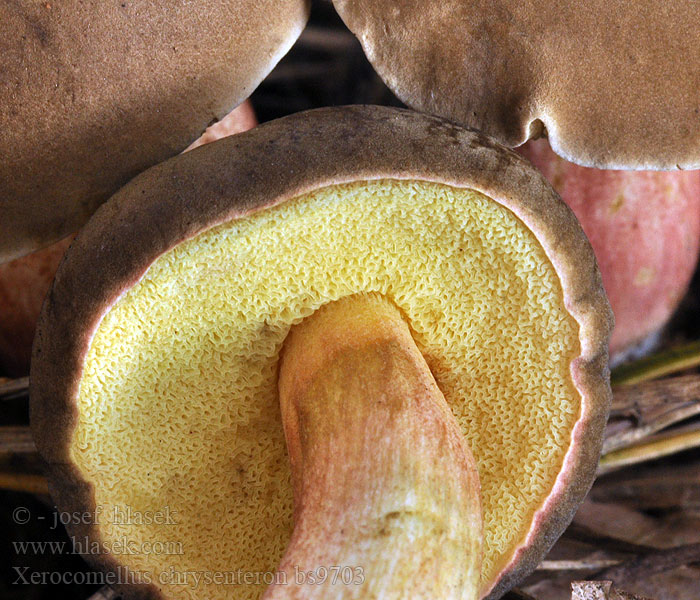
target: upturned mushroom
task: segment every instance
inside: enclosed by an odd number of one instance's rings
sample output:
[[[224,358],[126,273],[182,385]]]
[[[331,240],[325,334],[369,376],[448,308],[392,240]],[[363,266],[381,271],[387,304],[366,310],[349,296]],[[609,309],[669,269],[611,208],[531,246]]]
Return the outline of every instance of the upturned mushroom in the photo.
[[[68,525],[88,560],[107,571],[126,594],[170,598],[496,598],[532,570],[569,521],[593,480],[608,405],[607,348],[611,317],[591,248],[572,213],[527,161],[483,135],[427,115],[380,107],[347,107],[300,113],[180,155],[138,176],[100,208],[69,249],[40,318],[31,372],[31,415],[36,444],[47,461],[53,497],[64,514],[89,515]]]
[[[139,172],[184,150],[208,127],[244,101],[295,41],[308,20],[309,0],[235,0],[190,2],[186,0],[105,2],[101,0],[46,2],[21,0],[0,3],[0,234],[0,262],[8,261],[58,240],[80,227],[101,203]]]
[[[390,88],[408,105],[480,129],[512,148],[546,133],[555,152],[573,163],[601,168],[674,170],[700,168],[700,14],[696,0],[679,0],[672,2],[590,0],[584,3],[567,0],[540,0],[525,2],[514,0],[444,0],[440,2],[373,0],[332,0],[342,18],[359,39],[369,60]]]

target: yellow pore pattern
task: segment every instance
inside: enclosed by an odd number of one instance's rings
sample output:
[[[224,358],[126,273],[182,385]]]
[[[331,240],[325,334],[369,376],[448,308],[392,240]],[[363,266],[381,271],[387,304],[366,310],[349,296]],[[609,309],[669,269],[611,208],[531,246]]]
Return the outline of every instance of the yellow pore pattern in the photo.
[[[485,532],[484,585],[492,581],[526,535],[531,517],[550,493],[580,411],[580,397],[569,376],[569,362],[579,352],[578,325],[564,307],[559,279],[536,238],[511,212],[478,192],[428,182],[383,180],[326,187],[239,221],[226,223],[177,246],[154,263],[141,281],[123,296],[101,322],[87,356],[78,399],[80,417],[72,445],[72,455],[87,479],[95,484],[96,501],[105,515],[118,513],[123,524],[104,518],[101,527],[105,543],[128,539],[132,548],[162,551],[123,552],[117,560],[141,572],[173,598],[259,598],[284,551],[292,529],[292,492],[276,388],[278,353],[289,328],[323,304],[358,292],[378,292],[392,299],[406,315],[416,341],[471,445],[481,477]],[[137,522],[148,512],[167,511],[170,522],[149,525]]]

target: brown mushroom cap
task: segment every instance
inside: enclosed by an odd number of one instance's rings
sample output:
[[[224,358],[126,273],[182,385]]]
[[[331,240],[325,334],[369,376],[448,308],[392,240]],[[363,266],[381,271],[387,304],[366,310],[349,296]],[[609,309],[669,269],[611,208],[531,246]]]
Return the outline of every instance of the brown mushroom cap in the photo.
[[[56,241],[81,226],[100,204],[137,173],[182,151],[212,123],[225,115],[246,98],[293,44],[306,23],[309,0],[228,0],[223,2],[151,1],[105,2],[100,0],[48,2],[22,0],[0,4],[0,228],[0,263]]]
[[[285,118],[178,156],[139,175],[96,213],[71,246],[39,320],[31,372],[31,417],[37,445],[50,466],[51,487],[58,506],[65,511],[125,508],[177,511],[178,527],[160,528],[81,523],[71,533],[106,543],[126,534],[136,541],[173,540],[183,542],[185,555],[88,555],[90,561],[113,571],[124,564],[137,571],[272,572],[291,534],[292,495],[276,389],[277,356],[290,326],[323,305],[349,295],[367,292],[388,296],[400,310],[473,451],[481,481],[485,534],[483,593],[496,597],[534,567],[564,528],[593,481],[608,404],[607,347],[611,316],[590,246],[571,212],[527,161],[484,136],[431,116],[381,107],[347,107],[314,111]],[[253,586],[226,587],[225,592],[256,598],[263,589]],[[164,586],[161,596],[188,597],[185,586]],[[214,586],[196,592],[211,598],[222,592]]]
[[[653,0],[625,1],[595,0],[584,3],[567,0],[520,2],[509,0],[483,1],[448,0],[439,2],[368,0],[334,0],[337,10],[350,29],[358,36],[370,61],[387,84],[406,104],[482,130],[512,148],[541,135],[543,126],[555,152],[573,163],[602,168],[641,169],[700,169],[700,12],[694,0],[664,3]]]

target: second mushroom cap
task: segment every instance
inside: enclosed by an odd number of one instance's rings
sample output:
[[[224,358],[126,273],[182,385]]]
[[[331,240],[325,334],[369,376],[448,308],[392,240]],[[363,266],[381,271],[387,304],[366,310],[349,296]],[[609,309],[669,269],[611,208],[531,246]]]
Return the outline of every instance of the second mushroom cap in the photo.
[[[568,0],[442,0],[436,3],[419,0],[333,0],[338,12],[361,42],[367,56],[389,87],[408,105],[481,130],[509,146],[515,147],[546,132],[555,152],[573,163],[600,168],[673,170],[700,168],[700,14],[696,0],[661,2],[654,0],[589,0],[585,3]]]

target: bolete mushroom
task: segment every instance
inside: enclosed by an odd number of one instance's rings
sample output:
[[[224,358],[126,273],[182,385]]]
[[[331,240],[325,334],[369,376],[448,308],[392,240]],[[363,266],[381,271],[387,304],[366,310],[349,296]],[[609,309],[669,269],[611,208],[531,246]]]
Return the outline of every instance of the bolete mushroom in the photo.
[[[185,151],[188,151],[200,146],[217,140],[222,138],[249,130],[257,125],[257,118],[250,100],[246,100],[222,119],[206,129],[204,133],[189,146]]]
[[[248,96],[292,45],[307,22],[309,0],[236,0],[191,2],[187,0],[132,0],[108,3],[103,0],[48,2],[21,0],[0,3],[0,238],[0,262],[8,261],[56,241],[80,227],[99,205],[137,173],[184,150],[211,124],[225,116]]]
[[[479,129],[514,148],[546,131],[554,152],[574,163],[602,168],[671,170],[700,168],[700,14],[696,0],[680,0],[672,2],[591,0],[587,2],[539,0],[524,2],[513,0],[444,0],[440,2],[375,0],[333,0],[341,17],[359,39],[369,60],[390,88],[408,105]]]
[[[37,446],[49,464],[50,486],[61,511],[98,516],[68,524],[72,535],[105,551],[84,553],[91,562],[119,575],[159,598],[259,598],[269,582],[268,597],[496,598],[532,569],[567,524],[593,480],[608,405],[607,348],[611,317],[591,248],[572,213],[529,162],[485,136],[431,116],[384,107],[344,107],[297,114],[180,155],[141,174],[98,210],[68,251],[40,317],[31,369],[31,418]]]
[[[32,345],[38,317],[44,300],[48,292],[61,259],[74,237],[70,236],[58,242],[31,254],[0,265],[0,376],[24,377],[28,374]]]
[[[686,293],[697,265],[700,248],[700,171],[647,172],[591,169],[572,164],[553,153],[545,139],[528,142],[519,149],[549,181],[576,215],[593,248],[602,275],[603,283],[615,317],[615,324],[610,343],[611,364],[652,348]]]

